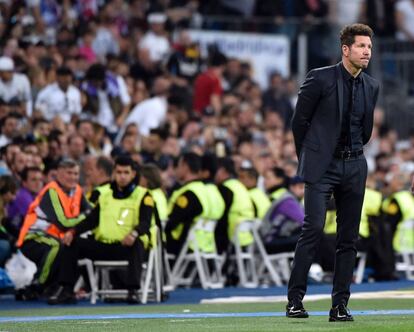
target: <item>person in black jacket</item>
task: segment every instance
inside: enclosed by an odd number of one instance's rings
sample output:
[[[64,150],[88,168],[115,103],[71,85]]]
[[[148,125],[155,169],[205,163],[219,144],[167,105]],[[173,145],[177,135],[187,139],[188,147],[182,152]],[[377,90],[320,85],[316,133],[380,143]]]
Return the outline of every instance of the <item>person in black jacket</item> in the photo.
[[[356,255],[356,247],[367,174],[367,163],[363,153],[363,146],[370,138],[373,126],[373,112],[378,97],[379,85],[377,81],[361,71],[367,68],[371,55],[373,30],[364,24],[354,24],[345,27],[340,34],[342,61],[336,65],[312,70],[308,74],[299,92],[298,100],[292,122],[292,127],[298,159],[298,174],[305,180],[305,217],[301,235],[296,248],[293,266],[288,288],[288,303],[286,313],[288,317],[309,317],[302,304],[302,300],[306,292],[307,276],[323,231],[327,204],[333,193],[337,208],[337,235],[335,265],[332,296],[332,306],[329,321],[352,321],[353,318],[347,307]]]

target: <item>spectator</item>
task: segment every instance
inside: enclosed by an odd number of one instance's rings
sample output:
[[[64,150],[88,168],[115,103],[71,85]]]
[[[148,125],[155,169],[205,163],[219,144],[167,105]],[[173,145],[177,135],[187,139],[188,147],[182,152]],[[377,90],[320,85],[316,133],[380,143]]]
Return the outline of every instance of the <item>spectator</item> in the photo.
[[[139,45],[140,49],[147,49],[149,52],[149,57],[151,61],[155,63],[159,63],[163,60],[165,60],[169,54],[170,50],[170,45],[165,33],[164,26],[167,18],[164,13],[154,13],[149,14],[147,19],[150,26],[150,28],[143,37]]]
[[[287,127],[290,125],[290,121],[293,114],[293,108],[291,103],[286,93],[286,88],[282,77],[280,73],[273,73],[270,78],[270,86],[268,90],[264,92],[263,97],[263,109],[264,113],[271,112],[275,112],[279,114],[283,122],[285,127]]]
[[[86,74],[85,80],[82,85],[81,89],[86,99],[86,104],[84,108],[89,117],[94,121],[105,127],[110,134],[114,135],[117,129],[118,118],[122,117],[123,119],[125,113],[128,112],[128,105],[130,101],[122,91],[116,76],[107,71],[105,66],[98,64],[91,65]]]
[[[272,204],[263,220],[260,231],[261,235],[262,235],[267,252],[271,254],[282,252],[290,252],[294,250],[299,237],[304,218],[304,207],[300,202],[304,196],[304,183],[302,179],[298,177],[294,177],[289,180],[289,190],[284,192],[281,196],[272,202]]]
[[[17,190],[15,199],[7,205],[7,216],[9,220],[9,232],[17,239],[24,218],[27,212],[30,205],[43,187],[44,183],[44,178],[41,169],[37,167],[25,167],[21,173],[21,178],[22,182],[21,187]]]
[[[158,77],[154,82],[152,89],[153,97],[143,101],[132,109],[124,124],[124,126],[134,123],[138,126],[140,134],[144,136],[148,136],[151,129],[160,127],[162,123],[166,120],[167,108],[168,107],[167,100],[171,83],[169,79],[165,77]],[[122,129],[119,133],[123,133]]]
[[[0,267],[4,267],[4,264],[11,254],[14,246],[15,239],[11,233],[5,227],[8,222],[7,205],[14,200],[16,194],[17,186],[16,182],[10,175],[4,175],[0,177]]]
[[[73,75],[71,70],[66,67],[61,67],[56,70],[57,82],[48,85],[39,92],[35,105],[35,110],[39,111],[44,116],[46,120],[50,121],[58,116],[66,123],[68,123],[72,120],[73,116],[79,116],[81,112],[81,95],[79,89],[72,84]]]
[[[26,75],[19,73],[15,73],[15,68],[14,61],[8,57],[4,56],[0,58],[0,98],[7,102],[14,100],[21,105],[22,109],[22,114],[28,116],[32,116],[32,107],[31,88],[30,83]]]
[[[396,36],[397,39],[403,41],[414,41],[414,0],[401,0],[396,3],[395,7],[396,27],[397,27]]]
[[[214,50],[210,56],[208,69],[204,72],[198,75],[195,80],[194,86],[193,108],[199,115],[208,106],[213,107],[215,114],[219,114],[221,110],[222,85],[221,84],[222,76],[227,60],[225,56],[217,50]]]

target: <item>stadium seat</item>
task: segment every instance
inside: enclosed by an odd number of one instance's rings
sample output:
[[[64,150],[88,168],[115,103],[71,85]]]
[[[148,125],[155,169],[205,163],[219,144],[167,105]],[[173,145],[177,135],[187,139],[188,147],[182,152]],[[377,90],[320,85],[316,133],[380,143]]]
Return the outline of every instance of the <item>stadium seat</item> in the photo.
[[[128,261],[122,260],[118,261],[100,260],[93,261],[89,259],[83,259],[78,261],[78,266],[85,266],[87,271],[89,282],[91,287],[90,300],[91,304],[95,304],[98,297],[113,296],[120,296],[127,295],[127,289],[113,289],[110,281],[109,274],[111,270],[125,269],[128,265]],[[161,246],[157,245],[149,249],[148,260],[143,265],[141,288],[141,303],[147,303],[149,294],[152,290],[156,302],[161,302],[162,298],[162,281],[161,283],[162,267],[160,257]],[[151,280],[154,286],[151,289]],[[156,237],[159,239],[158,231]]]
[[[224,285],[224,279],[222,276],[221,270],[223,259],[217,252],[215,249],[211,252],[204,252],[199,246],[196,236],[197,232],[215,233],[213,232],[217,221],[200,219],[196,223],[190,230],[186,240],[175,262],[171,275],[172,283],[174,287],[179,286],[190,286],[194,283],[196,275],[198,276],[203,289],[214,288],[222,288]]]
[[[234,257],[236,261],[239,277],[239,285],[243,287],[252,288],[257,287],[259,283],[257,273],[256,261],[255,252],[255,241],[251,245],[242,247],[239,242],[239,233],[249,232],[252,233],[254,232],[252,231],[255,227],[255,220],[246,220],[239,223],[236,227],[233,239],[233,243],[235,248],[235,255]]]

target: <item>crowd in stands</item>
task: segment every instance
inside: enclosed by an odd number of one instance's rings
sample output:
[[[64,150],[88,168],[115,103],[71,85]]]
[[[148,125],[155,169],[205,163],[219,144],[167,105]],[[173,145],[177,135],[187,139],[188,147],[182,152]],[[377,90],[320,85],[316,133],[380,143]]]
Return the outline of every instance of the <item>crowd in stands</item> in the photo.
[[[173,0],[169,1],[121,0],[30,0],[8,1],[0,1],[0,146],[0,263],[2,267],[18,246],[38,265],[37,283],[43,284],[52,275],[52,284],[63,286],[58,294],[52,292],[51,303],[68,303],[74,299],[67,285],[73,286],[74,277],[71,273],[45,269],[43,264],[53,248],[70,247],[77,235],[99,225],[99,211],[103,200],[122,199],[137,195],[139,201],[155,210],[165,229],[166,247],[171,253],[178,253],[193,221],[200,217],[218,220],[216,235],[206,246],[216,245],[219,252],[230,251],[234,227],[240,219],[264,219],[262,233],[267,250],[272,253],[293,250],[303,218],[303,181],[296,176],[297,159],[290,123],[299,86],[294,77],[284,77],[276,72],[270,75],[267,89],[263,90],[253,78],[253,69],[247,60],[227,57],[211,44],[208,56],[203,57],[197,44],[192,41],[184,28],[231,28],[202,18],[213,16],[269,17],[276,22],[259,20],[252,30],[264,32],[298,33],[282,23],[290,18],[296,18],[314,29],[314,36],[328,32],[316,18],[353,21],[360,18],[369,23],[379,36],[392,36],[397,32],[411,40],[407,26],[414,21],[403,17],[412,11],[401,9],[405,6],[414,11],[414,1],[381,1],[381,9],[376,1],[343,1],[303,0],[291,1],[222,1]],[[367,189],[376,193],[364,211],[365,222],[361,228],[361,249],[370,252],[368,263],[373,270],[372,277],[379,280],[396,278],[393,252],[403,250],[401,237],[400,225],[414,217],[414,200],[408,192],[414,167],[414,134],[404,140],[384,122],[384,110],[378,107],[375,113],[373,137],[365,149],[370,174]],[[137,203],[136,210],[141,227],[128,229],[131,233],[122,233],[114,240],[95,232],[94,241],[112,245],[116,240],[128,247],[150,232],[150,219]],[[334,233],[328,215],[325,245],[317,262],[327,271],[332,271],[333,262],[329,261],[330,242]],[[61,252],[70,265],[90,247],[76,243],[78,252]],[[338,60],[330,45],[326,58],[320,57],[314,64]],[[63,238],[61,243],[40,242],[35,236],[40,231],[47,238]],[[29,215],[43,225],[33,231],[32,223],[22,232]],[[246,233],[241,242],[247,245],[253,240]],[[141,259],[135,256],[134,271],[138,271]],[[136,294],[131,291],[129,301],[136,304]],[[139,288],[135,280],[130,280],[131,290]],[[389,13],[395,6],[397,21]],[[49,231],[52,226],[59,230],[55,233]],[[117,220],[112,211],[107,214]],[[82,225],[84,218],[88,227]]]

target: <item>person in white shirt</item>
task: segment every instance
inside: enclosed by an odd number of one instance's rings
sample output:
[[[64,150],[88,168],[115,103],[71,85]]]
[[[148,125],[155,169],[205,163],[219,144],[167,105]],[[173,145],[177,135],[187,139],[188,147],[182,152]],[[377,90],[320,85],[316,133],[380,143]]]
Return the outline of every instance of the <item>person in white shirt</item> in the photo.
[[[166,18],[165,14],[161,13],[153,13],[148,15],[148,22],[150,25],[150,30],[145,34],[140,42],[139,47],[141,48],[148,49],[151,61],[156,62],[160,62],[166,59],[170,52],[170,43],[165,35],[164,24],[166,22]]]
[[[71,120],[73,115],[79,115],[82,109],[81,102],[81,94],[78,88],[72,84],[73,77],[72,72],[68,67],[59,67],[56,72],[57,77],[56,82],[48,85],[40,91],[35,103],[35,110],[41,112],[46,119],[50,121],[59,116],[65,123],[69,123]]]
[[[164,77],[159,77],[153,82],[152,92],[154,97],[145,100],[135,106],[126,119],[123,126],[119,132],[115,142],[119,142],[125,131],[125,128],[131,123],[135,123],[139,129],[139,133],[144,136],[148,136],[151,129],[160,127],[161,124],[165,121],[168,107],[167,98],[171,83],[169,79]]]
[[[118,78],[101,64],[93,64],[88,70],[85,77],[85,81],[82,84],[81,89],[86,98],[86,104],[84,107],[85,114],[93,121],[104,127],[110,135],[114,135],[118,131],[119,119],[124,119],[129,110],[130,97],[127,91]]]
[[[31,116],[32,112],[32,103],[31,88],[30,83],[26,75],[24,74],[14,72],[15,69],[13,60],[10,58],[3,55],[0,59],[0,96],[4,101],[9,102],[13,99],[25,104],[25,114],[21,115]]]

